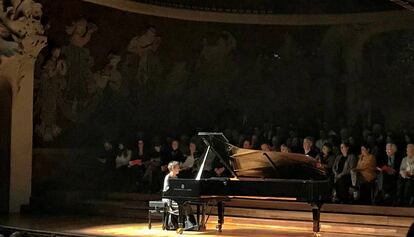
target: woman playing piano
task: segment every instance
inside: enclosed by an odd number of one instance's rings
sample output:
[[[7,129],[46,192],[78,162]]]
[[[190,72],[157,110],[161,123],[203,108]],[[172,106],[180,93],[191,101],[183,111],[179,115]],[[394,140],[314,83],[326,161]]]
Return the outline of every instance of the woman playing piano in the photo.
[[[170,199],[164,198],[161,200],[166,204],[168,212],[166,226],[167,230],[174,230],[178,228],[178,214],[184,214],[186,218],[184,224],[185,230],[197,229],[197,225],[191,206],[187,203],[183,204],[182,210],[184,210],[184,213],[179,213],[179,208],[178,203]],[[169,188],[169,180],[177,177],[180,171],[180,163],[177,161],[171,161],[168,165],[169,172],[164,179],[163,192],[166,192]]]

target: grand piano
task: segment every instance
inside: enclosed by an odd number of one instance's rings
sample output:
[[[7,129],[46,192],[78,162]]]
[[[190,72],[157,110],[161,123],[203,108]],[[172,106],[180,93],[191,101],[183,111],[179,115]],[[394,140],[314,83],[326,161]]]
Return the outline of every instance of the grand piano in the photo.
[[[197,175],[194,179],[170,179],[169,188],[162,197],[174,200],[181,206],[186,202],[203,205],[197,205],[197,212],[201,212],[201,227],[205,226],[205,203],[212,203],[217,205],[218,222],[216,228],[220,232],[224,221],[224,202],[236,197],[276,198],[287,198],[307,202],[312,206],[313,232],[317,234],[320,230],[320,210],[323,203],[331,198],[331,184],[328,178],[326,171],[318,167],[315,159],[301,154],[243,149],[230,144],[225,136],[221,133],[212,133],[202,132],[198,135],[206,146]],[[231,175],[227,177],[217,177],[203,178],[213,159],[218,159]],[[183,216],[179,215],[180,230],[182,230]]]

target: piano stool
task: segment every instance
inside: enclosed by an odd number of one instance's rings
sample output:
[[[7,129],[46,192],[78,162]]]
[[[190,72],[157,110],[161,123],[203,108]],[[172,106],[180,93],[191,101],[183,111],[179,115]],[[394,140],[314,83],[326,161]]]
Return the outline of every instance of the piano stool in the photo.
[[[166,203],[165,203],[160,200],[155,200],[157,201],[149,201],[148,218],[148,229],[151,229],[152,227],[152,215],[157,215],[161,216],[162,220],[162,230],[165,230],[166,228],[166,223],[167,219],[166,216],[168,212],[167,211],[167,207]]]

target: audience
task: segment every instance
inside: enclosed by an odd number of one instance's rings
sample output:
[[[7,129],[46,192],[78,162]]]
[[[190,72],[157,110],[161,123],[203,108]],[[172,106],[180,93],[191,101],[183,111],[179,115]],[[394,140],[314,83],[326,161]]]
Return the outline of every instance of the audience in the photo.
[[[318,161],[319,167],[321,167],[327,171],[329,175],[332,173],[332,168],[335,161],[335,159],[334,155],[332,151],[332,145],[329,143],[324,143],[322,147],[322,152],[316,156],[316,160]]]
[[[285,153],[290,153],[291,151],[291,150],[286,144],[282,144],[280,147],[280,152]]]
[[[311,137],[305,137],[303,141],[303,154],[304,154],[313,158],[316,158],[319,152],[317,148],[314,145],[314,139]]]
[[[401,160],[396,156],[397,150],[397,146],[392,143],[387,143],[385,148],[386,156],[382,159],[378,159],[377,167],[379,172],[377,179],[379,194],[381,201],[387,204],[393,204],[396,200],[397,187],[396,185],[398,178],[398,171],[400,166]]]
[[[180,165],[180,178],[193,178],[194,176],[193,169],[196,158],[198,161],[199,154],[197,150],[197,146],[195,142],[190,142],[188,150],[189,150],[189,153],[186,157],[185,161],[181,164]]]
[[[376,160],[374,156],[370,153],[370,149],[368,145],[365,144],[361,146],[361,154],[359,155],[357,164],[355,168],[351,170],[351,177],[353,192],[353,197],[355,200],[359,199],[360,192],[363,185],[372,182],[376,177]],[[363,193],[366,194],[366,192]]]
[[[412,206],[414,201],[414,144],[409,144],[407,145],[406,152],[407,156],[403,158],[400,168],[400,178],[398,184],[398,190],[399,204],[401,204],[405,206]]]
[[[334,193],[333,198],[335,202],[347,202],[349,198],[349,193],[348,191],[351,186],[351,170],[355,168],[357,164],[357,159],[354,155],[350,153],[350,147],[349,143],[343,142],[340,146],[341,154],[337,156],[333,165],[332,170],[334,178]]]
[[[319,128],[314,129],[320,133],[316,143],[311,135],[315,135],[310,128],[297,127],[292,124],[286,129],[282,127],[265,124],[262,131],[259,127],[237,129],[233,128],[223,129],[231,143],[246,149],[256,149],[266,151],[273,151],[302,153],[314,158],[318,162],[320,167],[326,170],[331,176],[333,184],[333,202],[348,203],[360,197],[370,197],[375,194],[375,202],[384,205],[414,205],[413,192],[413,173],[414,147],[411,143],[410,133],[408,129],[403,129],[400,136],[389,131],[384,133],[381,125],[375,125],[370,129],[340,128],[338,133],[327,124],[321,122]],[[178,140],[173,137],[166,137],[166,147],[161,144],[159,137],[148,144],[140,137],[136,142],[136,149],[133,153],[124,143],[120,142],[117,149],[113,148],[112,144],[109,140],[104,142],[102,151],[98,156],[98,161],[116,172],[119,185],[127,181],[139,183],[137,191],[153,193],[161,190],[163,177],[168,173],[168,164],[172,161],[177,161],[180,166],[180,178],[194,178],[200,166],[201,155],[206,147],[199,147],[188,135],[180,135]],[[204,164],[203,177],[220,176],[226,177],[231,175],[217,157]],[[397,147],[407,145],[407,157],[402,161],[397,152]],[[359,151],[352,149],[364,142]],[[300,135],[307,135],[303,140]],[[385,146],[385,151],[379,148]],[[321,147],[321,153],[317,147]],[[309,134],[300,134],[305,132]],[[192,135],[195,133],[186,133]]]

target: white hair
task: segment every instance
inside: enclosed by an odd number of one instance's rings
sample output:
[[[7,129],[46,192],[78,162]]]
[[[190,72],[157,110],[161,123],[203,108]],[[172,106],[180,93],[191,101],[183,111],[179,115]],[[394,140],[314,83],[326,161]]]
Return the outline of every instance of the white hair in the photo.
[[[168,166],[168,170],[171,171],[172,171],[175,166],[179,166],[179,162],[177,161],[173,161],[169,162]]]

